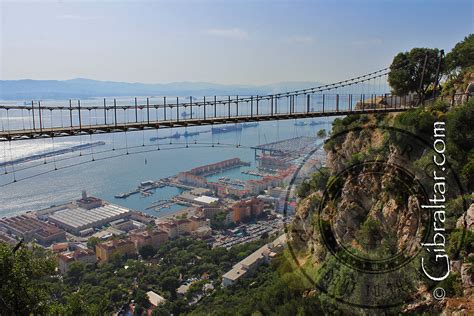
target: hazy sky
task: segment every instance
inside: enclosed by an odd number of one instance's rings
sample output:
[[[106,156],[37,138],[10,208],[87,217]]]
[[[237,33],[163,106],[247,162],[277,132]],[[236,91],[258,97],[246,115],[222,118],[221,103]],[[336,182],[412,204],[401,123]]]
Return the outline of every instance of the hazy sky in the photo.
[[[378,69],[389,65],[395,53],[415,47],[436,47],[448,50],[474,30],[474,1],[385,1],[381,0],[365,1],[124,1],[63,1],[7,2],[0,0],[1,20],[0,56],[0,79],[69,79],[79,77],[103,80],[156,83],[183,81],[201,81],[219,83],[263,84],[284,81],[309,81],[330,82]]]

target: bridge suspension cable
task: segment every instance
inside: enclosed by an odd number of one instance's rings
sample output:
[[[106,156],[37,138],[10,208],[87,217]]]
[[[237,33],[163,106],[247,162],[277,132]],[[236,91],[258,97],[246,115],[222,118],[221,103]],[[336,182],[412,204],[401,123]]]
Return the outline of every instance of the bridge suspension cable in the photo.
[[[267,120],[296,119],[321,116],[346,115],[354,112],[363,113],[378,111],[399,111],[411,107],[411,100],[397,104],[397,99],[387,94],[377,94],[375,82],[388,75],[391,70],[407,66],[406,62],[369,73],[345,80],[310,88],[266,95],[236,96],[206,98],[198,99],[190,96],[188,101],[176,97],[176,103],[172,103],[165,97],[158,103],[151,102],[154,98],[146,97],[146,103],[142,105],[136,97],[132,105],[118,104],[117,100],[113,98],[113,106],[108,106],[105,98],[102,105],[87,105],[78,100],[75,106],[70,99],[68,105],[44,105],[41,101],[31,102],[31,106],[22,105],[0,105],[0,119],[2,123],[2,130],[0,134],[0,141],[7,141],[47,137],[56,137],[89,134],[123,132],[159,128],[170,128],[203,125],[223,124]],[[341,91],[345,92],[359,83],[363,89],[374,90],[366,94],[363,90],[359,96],[352,94],[340,94]],[[10,125],[10,115],[12,111],[21,117],[20,126]],[[381,108],[376,104],[384,101],[385,107]],[[30,124],[27,129],[24,122],[26,118]],[[65,119],[63,111],[69,112]],[[44,115],[48,110],[50,115]]]

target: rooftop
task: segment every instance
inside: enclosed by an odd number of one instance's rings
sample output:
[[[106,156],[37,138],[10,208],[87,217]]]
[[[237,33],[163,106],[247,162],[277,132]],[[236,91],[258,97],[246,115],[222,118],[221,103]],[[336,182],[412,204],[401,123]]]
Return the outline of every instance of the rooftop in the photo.
[[[10,230],[14,230],[15,234],[19,233],[24,235],[27,234],[31,234],[35,233],[39,236],[43,238],[47,238],[54,235],[63,233],[63,231],[57,227],[53,225],[39,220],[30,216],[22,215],[8,218],[2,218],[0,221],[0,226],[3,226]]]
[[[116,205],[111,204],[107,204],[100,207],[90,209],[86,209],[79,207],[74,207],[59,211],[53,214],[48,218],[55,220],[64,224],[77,229],[83,227],[88,226],[92,226],[96,223],[119,215],[125,214],[130,212],[130,210]]]
[[[244,276],[248,273],[248,269],[261,260],[264,260],[266,255],[273,257],[277,254],[271,251],[276,248],[281,248],[286,242],[286,234],[283,234],[276,239],[272,242],[261,247],[257,250],[236,264],[235,264],[233,268],[223,275],[223,277],[234,282]]]
[[[248,271],[244,269],[240,266],[233,268],[223,275],[223,277],[232,281],[235,281],[244,276],[247,272]]]
[[[149,301],[153,306],[157,306],[166,302],[166,299],[156,293],[152,291],[150,291],[146,293],[148,297]]]
[[[132,241],[129,239],[119,239],[117,240],[111,240],[100,243],[95,246],[105,249],[113,249],[129,245],[134,245],[133,241]]]
[[[195,200],[195,201],[207,204],[212,204],[210,203],[218,202],[219,200],[219,198],[212,197],[204,195],[201,196],[193,199]]]

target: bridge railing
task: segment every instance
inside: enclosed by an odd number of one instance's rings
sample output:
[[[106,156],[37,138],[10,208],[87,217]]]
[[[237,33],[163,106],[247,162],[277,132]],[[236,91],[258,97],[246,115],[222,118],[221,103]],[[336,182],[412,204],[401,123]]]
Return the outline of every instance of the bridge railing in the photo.
[[[159,103],[157,98],[134,98],[131,103],[123,104],[123,100],[101,100],[100,105],[96,100],[92,101],[70,100],[60,104],[46,104],[40,101],[36,102],[32,101],[30,105],[0,105],[1,132],[0,138],[12,139],[18,137],[61,136],[65,134],[93,133],[99,131],[108,132],[122,130],[230,123],[241,121],[254,121],[272,119],[298,118],[313,116],[343,115],[354,112],[382,111],[406,109],[417,105],[419,100],[413,95],[401,97],[388,94],[342,94],[320,93],[297,94],[261,96],[207,97],[197,98],[189,97],[185,103],[182,97],[168,98],[162,97]]]

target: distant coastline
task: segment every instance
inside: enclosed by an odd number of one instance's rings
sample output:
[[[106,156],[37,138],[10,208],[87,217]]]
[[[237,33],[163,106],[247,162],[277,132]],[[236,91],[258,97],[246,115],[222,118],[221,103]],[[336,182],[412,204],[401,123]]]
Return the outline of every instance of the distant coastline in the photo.
[[[225,95],[254,95],[269,94],[292,90],[308,88],[323,85],[323,83],[317,82],[284,82],[262,85],[234,84],[221,84],[202,82],[181,82],[152,84],[94,80],[90,79],[77,78],[69,80],[34,80],[30,79],[14,80],[0,80],[0,100],[5,100],[28,102],[32,100],[51,100],[78,99],[91,99],[100,97],[163,96],[195,96],[216,95],[220,96]]]

